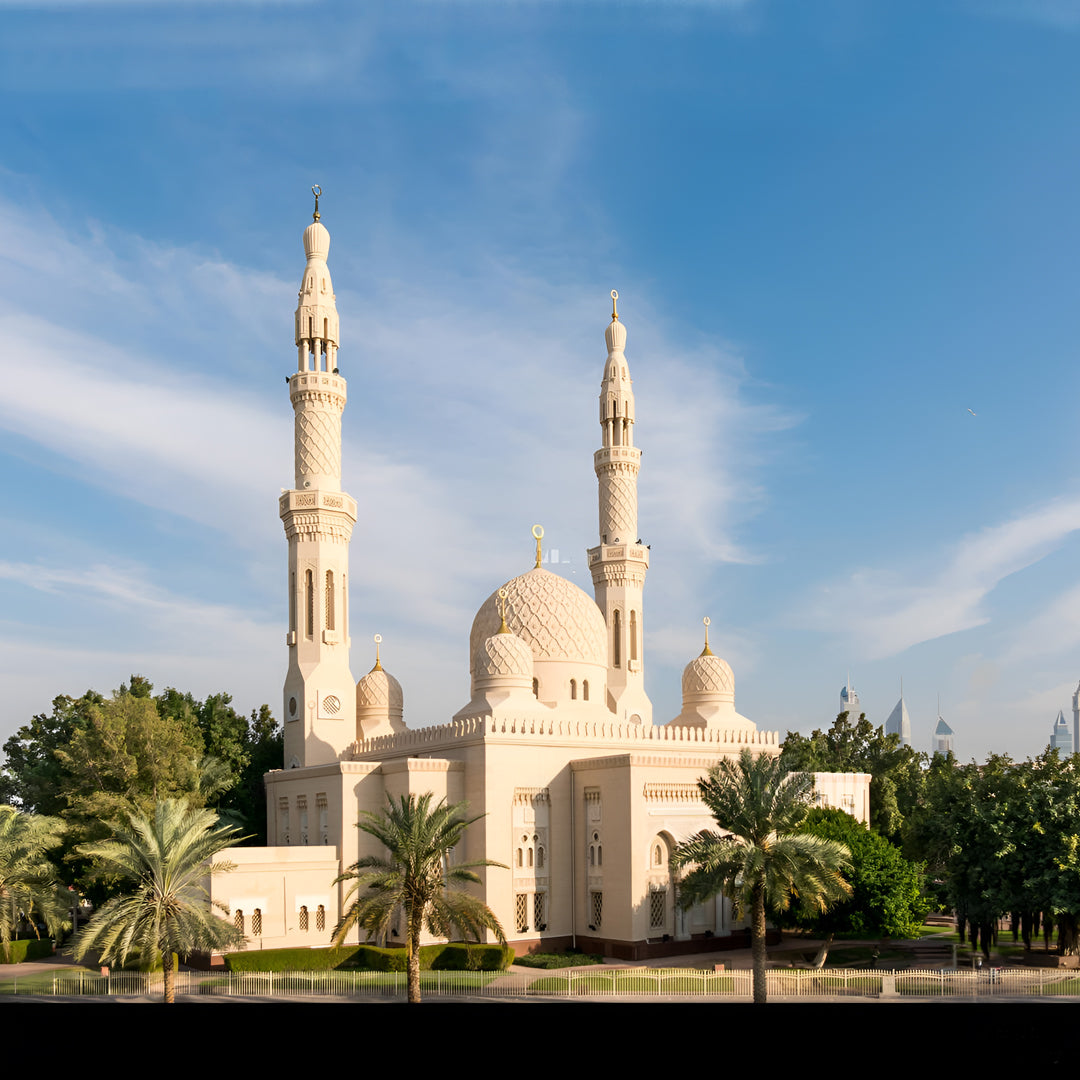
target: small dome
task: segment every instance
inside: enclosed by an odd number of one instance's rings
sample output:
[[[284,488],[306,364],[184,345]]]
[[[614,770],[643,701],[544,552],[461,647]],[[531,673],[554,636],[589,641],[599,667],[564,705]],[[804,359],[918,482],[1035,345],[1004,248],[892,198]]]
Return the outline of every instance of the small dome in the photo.
[[[483,678],[520,676],[531,679],[533,672],[533,655],[529,645],[513,633],[506,632],[493,635],[482,642],[475,658],[475,674],[478,679]]]
[[[326,261],[330,244],[330,236],[328,231],[320,222],[316,221],[308,225],[303,234],[303,241],[306,256],[308,260],[316,258]]]
[[[604,618],[592,597],[568,580],[538,566],[506,583],[506,622],[511,633],[530,647],[534,660],[562,660],[581,661],[607,668],[607,636]],[[497,590],[486,599],[475,617],[470,636],[470,668],[474,677],[480,673],[482,647],[487,639],[496,636],[501,624]]]
[[[705,696],[718,701],[734,701],[734,676],[731,667],[722,659],[709,651],[703,653],[686,665],[682,678],[682,693],[684,702]]]
[[[605,337],[607,346],[609,353],[623,350],[626,342],[626,328],[620,321],[613,319],[605,331]]]
[[[357,707],[367,706],[399,711],[403,711],[403,694],[401,686],[397,679],[388,673],[377,663],[375,668],[357,682]]]

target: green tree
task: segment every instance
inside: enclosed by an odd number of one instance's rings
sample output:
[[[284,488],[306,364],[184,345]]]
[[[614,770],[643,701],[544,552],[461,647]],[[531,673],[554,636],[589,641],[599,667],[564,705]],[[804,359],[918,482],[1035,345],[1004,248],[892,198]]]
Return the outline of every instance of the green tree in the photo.
[[[10,962],[10,943],[19,924],[25,920],[34,925],[37,915],[43,919],[51,934],[58,935],[70,910],[71,902],[67,891],[60,886],[56,869],[46,853],[60,845],[63,826],[59,819],[22,813],[9,806],[0,806],[0,962]]]
[[[236,829],[219,827],[214,812],[189,806],[183,800],[167,799],[157,805],[151,816],[132,811],[111,840],[81,846],[81,852],[134,888],[132,892],[106,901],[75,940],[74,955],[80,960],[93,951],[106,964],[123,964],[132,956],[163,962],[165,1003],[174,1003],[174,957],[242,944],[242,933],[211,909],[208,892],[202,883],[207,875],[234,869],[233,864],[207,861],[236,842]]]
[[[874,829],[895,842],[901,842],[906,819],[916,810],[923,790],[926,756],[902,745],[898,735],[885,733],[882,727],[875,728],[863,713],[855,721],[848,712],[841,712],[828,731],[814,730],[809,737],[788,731],[783,742],[781,759],[791,771],[822,772],[863,772],[871,774],[870,801],[870,823]]]
[[[915,936],[930,908],[923,890],[924,866],[905,859],[900,849],[841,810],[814,808],[809,813],[799,831],[843,844],[851,852],[851,868],[847,875],[852,895],[823,912],[815,906],[809,907],[794,901],[788,911],[777,913],[778,921],[810,930],[829,939],[837,933],[850,933],[866,937],[906,938]],[[824,962],[824,948],[819,962]]]
[[[398,908],[404,913],[407,930],[408,1002],[420,1003],[419,950],[421,933],[425,926],[432,935],[449,938],[453,932],[480,941],[484,930],[491,930],[502,945],[507,940],[495,914],[477,897],[457,886],[481,883],[474,869],[483,866],[508,868],[490,860],[451,864],[451,851],[460,845],[467,827],[480,818],[466,818],[467,803],[447,805],[444,798],[432,809],[433,794],[401,796],[397,803],[388,795],[388,807],[382,814],[364,813],[357,827],[379,841],[386,850],[386,857],[365,855],[334,882],[352,882],[345,898],[351,902],[334,931],[334,943],[340,945],[354,925],[370,935],[386,935]]]
[[[672,858],[673,868],[691,868],[680,884],[680,903],[685,909],[723,893],[731,899],[739,916],[750,912],[753,959],[753,995],[755,1003],[766,1002],[766,909],[787,910],[794,896],[805,906],[823,910],[852,891],[842,875],[850,866],[850,853],[841,843],[796,831],[806,817],[814,787],[812,775],[790,772],[780,760],[761,753],[757,758],[745,747],[737,761],[726,759],[711,767],[707,778],[697,781],[701,797],[724,834],[706,831],[678,846]]]
[[[0,771],[0,802],[17,806],[25,812],[51,816],[58,815],[66,806],[65,796],[64,767],[56,756],[56,751],[69,743],[76,732],[88,723],[90,708],[104,704],[105,699],[93,690],[76,699],[61,694],[53,700],[51,714],[38,714],[5,741],[3,747],[5,759]]]

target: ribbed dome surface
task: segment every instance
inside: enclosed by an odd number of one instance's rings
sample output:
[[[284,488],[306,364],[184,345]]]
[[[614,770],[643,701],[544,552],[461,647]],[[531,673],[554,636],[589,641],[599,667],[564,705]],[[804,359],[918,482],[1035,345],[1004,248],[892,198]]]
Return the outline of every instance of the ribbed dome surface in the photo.
[[[593,599],[570,581],[542,568],[536,568],[506,583],[506,622],[511,633],[528,645],[535,660],[555,659],[580,661],[605,667],[607,662],[606,627],[602,614]],[[479,672],[481,647],[486,639],[496,636],[501,624],[497,589],[484,603],[475,617],[470,636],[470,668],[474,676]]]
[[[704,695],[734,701],[734,677],[731,667],[721,658],[711,653],[701,654],[686,665],[682,678],[682,692],[684,700]]]
[[[327,229],[319,222],[313,222],[304,230],[303,239],[305,252],[307,259],[319,258],[325,261],[328,255],[330,243],[330,235]]]
[[[533,654],[529,645],[513,633],[498,633],[482,641],[475,659],[475,673],[478,678],[502,676],[521,676],[531,678],[533,671]]]
[[[399,681],[380,667],[377,667],[357,681],[357,706],[374,706],[401,710],[403,706],[403,693]]]

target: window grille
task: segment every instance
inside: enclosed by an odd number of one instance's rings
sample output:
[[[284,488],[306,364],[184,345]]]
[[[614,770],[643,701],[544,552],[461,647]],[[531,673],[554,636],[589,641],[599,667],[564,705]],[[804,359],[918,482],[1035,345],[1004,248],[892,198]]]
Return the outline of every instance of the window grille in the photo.
[[[539,931],[543,930],[546,926],[545,904],[546,898],[546,894],[542,892],[538,892],[534,894],[533,903],[533,920],[534,928]]]
[[[323,905],[319,905],[316,912],[316,930],[321,931],[325,931],[325,908]]]
[[[657,929],[663,928],[665,924],[666,906],[666,890],[654,890],[649,893],[650,911],[650,928]]]
[[[602,892],[591,892],[592,926],[595,930],[600,930],[602,923],[602,917],[603,899]]]
[[[252,934],[257,937],[262,935],[262,916],[261,909],[256,908],[252,915]]]
[[[301,906],[299,914],[299,929],[304,932],[307,932],[309,928],[309,915],[307,906]]]
[[[527,894],[522,893],[515,895],[515,918],[517,930],[520,933],[528,931],[528,898]]]
[[[245,934],[245,917],[242,909],[237,909],[234,913],[234,925],[237,931],[241,934]]]

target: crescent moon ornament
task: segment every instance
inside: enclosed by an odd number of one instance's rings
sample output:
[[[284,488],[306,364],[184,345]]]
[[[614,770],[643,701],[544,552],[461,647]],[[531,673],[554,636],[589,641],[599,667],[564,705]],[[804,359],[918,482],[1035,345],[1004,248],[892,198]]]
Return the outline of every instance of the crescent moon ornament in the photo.
[[[618,291],[613,289],[610,294],[613,304],[612,318],[614,322],[618,320],[617,306]]]
[[[532,534],[536,541],[536,569],[541,567],[542,558],[541,541],[544,535],[544,530],[541,525],[537,524],[532,527]]]

